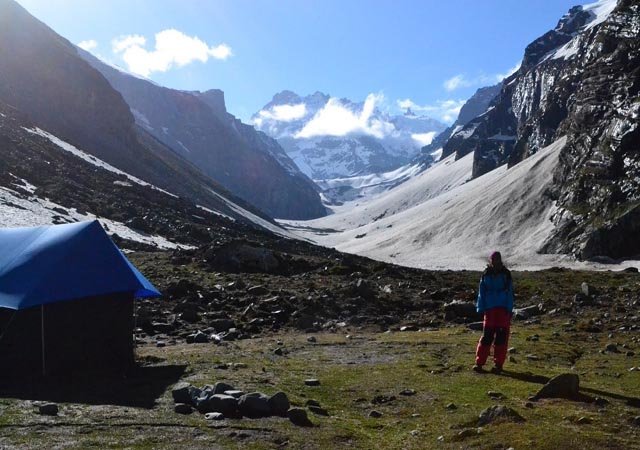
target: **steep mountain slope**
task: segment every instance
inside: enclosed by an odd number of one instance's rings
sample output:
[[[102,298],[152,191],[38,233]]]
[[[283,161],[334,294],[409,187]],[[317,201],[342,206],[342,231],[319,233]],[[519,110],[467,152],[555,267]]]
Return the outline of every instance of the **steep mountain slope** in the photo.
[[[325,212],[313,182],[300,172],[276,141],[242,122],[227,112],[222,91],[188,92],[165,88],[147,80],[134,76],[103,62],[81,49],[77,49],[78,54],[102,74],[116,90],[120,92],[129,106],[137,124],[143,129],[236,195],[274,217],[305,219],[323,216]]]
[[[86,151],[103,161],[149,183],[212,209],[220,208],[220,195],[231,198],[229,193],[167,147],[136,126],[131,112],[119,93],[115,91],[104,77],[78,56],[75,47],[32,16],[13,0],[0,0],[0,59],[2,66],[0,73],[0,101],[28,117],[33,126],[48,131],[60,139]],[[236,198],[235,201],[258,216],[263,214]]]
[[[443,148],[447,142],[463,129],[463,127],[473,119],[482,114],[487,110],[490,104],[500,91],[503,84],[499,83],[493,86],[483,87],[477,90],[472,97],[469,98],[462,107],[455,122],[449,127],[441,133],[436,136],[431,143],[423,147],[420,154],[417,158],[418,162],[429,164],[433,162],[434,157],[440,156],[444,158],[448,157],[450,153],[443,153]]]
[[[559,22],[555,29],[543,35],[527,47],[520,69],[503,83],[503,87],[487,112],[471,121],[444,145],[444,155],[455,153],[458,158],[474,152],[473,176],[477,177],[505,163],[513,165],[536,153],[540,149],[566,134],[568,141],[560,157],[551,191],[558,202],[559,209],[554,219],[558,229],[544,251],[570,253],[582,258],[601,256],[621,258],[640,254],[640,158],[640,131],[638,123],[640,112],[640,4],[630,0],[603,0],[596,3],[572,8]]]
[[[486,112],[471,120],[445,143],[442,162],[386,193],[358,205],[354,202],[334,209],[336,214],[319,221],[292,224],[299,232],[325,245],[390,261],[425,267],[479,267],[487,252],[495,248],[502,249],[513,265],[536,267],[570,263],[574,257],[604,262],[637,258],[640,254],[640,96],[640,38],[640,6],[637,2],[604,0],[597,3],[574,8],[561,19],[557,27],[527,47],[520,70],[506,80]],[[460,180],[465,167],[470,181],[440,192],[432,198],[421,198],[422,192],[428,193],[427,180],[443,169],[442,180]]]
[[[369,96],[364,102],[358,103],[345,99],[336,99],[320,92],[304,97],[290,91],[282,91],[251,118],[256,128],[277,139],[301,170],[316,180],[348,177],[356,175],[366,175],[394,170],[410,162],[419,151],[420,147],[431,140],[436,134],[444,129],[444,125],[428,117],[415,115],[409,109],[405,115],[392,116],[376,109],[377,96]]]
[[[210,207],[199,206],[123,171],[41,129],[16,109],[0,102],[0,227],[30,226],[98,219],[119,244],[130,249],[177,248],[252,236],[264,236],[268,231],[287,237],[286,231],[267,221],[258,217],[221,195],[212,194]]]
[[[555,203],[547,193],[553,182],[553,171],[566,144],[566,138],[562,138],[509,170],[506,165],[470,181],[474,155],[470,154],[456,161],[453,155],[431,167],[417,177],[367,203],[338,210],[337,214],[313,221],[288,223],[295,233],[336,249],[398,264],[431,269],[466,269],[479,270],[486,264],[487,256],[493,249],[500,249],[511,268],[532,269],[562,265],[585,267],[566,255],[554,254],[544,255],[536,252],[552,237],[554,227],[551,218],[557,210]]]

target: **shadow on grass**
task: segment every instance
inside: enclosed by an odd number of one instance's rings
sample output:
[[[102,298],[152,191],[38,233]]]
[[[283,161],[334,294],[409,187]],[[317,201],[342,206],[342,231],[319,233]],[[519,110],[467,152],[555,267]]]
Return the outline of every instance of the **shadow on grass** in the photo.
[[[26,400],[31,400],[99,405],[114,405],[147,408],[153,408],[156,403],[156,399],[162,395],[168,387],[177,382],[185,372],[186,366],[180,365],[166,365],[162,366],[147,366],[134,368],[125,376],[102,376],[95,374],[89,374],[65,376],[9,378],[0,378],[0,398],[12,398]]]
[[[585,387],[580,387],[581,393],[587,393],[602,397],[607,397],[623,401],[629,406],[640,408],[640,398],[632,397],[606,391]],[[533,374],[529,372],[522,373],[504,370],[500,375],[522,381],[544,385],[551,379],[545,376]],[[575,400],[582,401],[593,401],[594,399],[586,395],[585,396]]]

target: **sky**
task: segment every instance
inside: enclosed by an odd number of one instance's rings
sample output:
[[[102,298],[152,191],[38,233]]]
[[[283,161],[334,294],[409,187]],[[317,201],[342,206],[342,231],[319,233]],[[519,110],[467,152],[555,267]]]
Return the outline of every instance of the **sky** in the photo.
[[[192,90],[223,89],[228,111],[247,122],[278,92],[287,89],[304,96],[320,91],[334,97],[362,101],[371,95],[380,100],[376,106],[391,112],[398,112],[410,105],[415,111],[448,123],[454,121],[461,105],[480,87],[493,84],[517,67],[527,44],[553,27],[570,6],[587,2],[576,0],[158,0],[18,0],[28,11],[64,37],[108,61],[170,88]]]

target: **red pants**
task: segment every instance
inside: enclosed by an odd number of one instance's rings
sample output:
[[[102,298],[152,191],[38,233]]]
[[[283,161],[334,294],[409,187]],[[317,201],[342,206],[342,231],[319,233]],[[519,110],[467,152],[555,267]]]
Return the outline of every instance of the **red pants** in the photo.
[[[506,357],[510,326],[511,315],[505,308],[499,307],[484,311],[483,334],[478,344],[476,352],[476,365],[483,366],[489,356],[492,344],[494,347],[494,361],[495,365],[500,367],[504,364]]]

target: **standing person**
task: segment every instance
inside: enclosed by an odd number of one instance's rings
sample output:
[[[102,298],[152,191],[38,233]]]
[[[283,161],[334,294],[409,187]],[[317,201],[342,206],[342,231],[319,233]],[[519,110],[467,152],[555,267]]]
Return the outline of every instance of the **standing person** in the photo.
[[[482,372],[493,344],[494,350],[494,367],[491,372],[500,373],[506,358],[508,341],[514,300],[513,285],[510,271],[503,265],[500,252],[496,251],[490,255],[489,263],[481,278],[476,306],[477,311],[484,313],[483,334],[477,346],[475,363],[473,370],[477,372]]]

